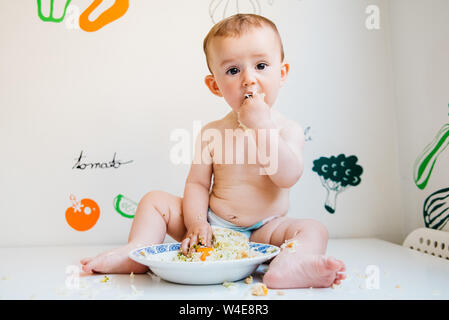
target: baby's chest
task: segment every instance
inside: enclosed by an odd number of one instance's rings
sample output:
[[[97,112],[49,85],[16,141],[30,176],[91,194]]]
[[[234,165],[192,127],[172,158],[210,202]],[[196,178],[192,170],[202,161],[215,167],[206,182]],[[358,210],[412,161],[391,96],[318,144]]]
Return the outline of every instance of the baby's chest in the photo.
[[[257,165],[257,147],[254,139],[251,134],[242,130],[225,130],[220,137],[214,137],[214,138],[209,145],[211,152],[211,154],[214,164],[219,165],[225,164],[228,165]]]

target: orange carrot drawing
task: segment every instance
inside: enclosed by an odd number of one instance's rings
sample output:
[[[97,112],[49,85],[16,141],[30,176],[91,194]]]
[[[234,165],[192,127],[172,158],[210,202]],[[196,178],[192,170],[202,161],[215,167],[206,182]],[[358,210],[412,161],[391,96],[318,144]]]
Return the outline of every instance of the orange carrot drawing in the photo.
[[[98,30],[102,28],[106,25],[118,19],[124,15],[127,11],[129,7],[129,0],[116,0],[114,4],[109,8],[100,14],[96,20],[92,21],[88,19],[90,14],[101,4],[103,0],[94,0],[88,8],[80,15],[79,20],[79,25],[82,30],[89,32],[93,32]]]

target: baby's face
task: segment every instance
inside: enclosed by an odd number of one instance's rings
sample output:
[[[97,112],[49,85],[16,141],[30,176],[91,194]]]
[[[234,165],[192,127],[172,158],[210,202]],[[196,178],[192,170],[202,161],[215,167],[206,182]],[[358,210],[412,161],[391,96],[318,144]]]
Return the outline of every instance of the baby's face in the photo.
[[[238,112],[241,105],[245,98],[245,94],[254,92],[265,93],[265,102],[271,107],[274,103],[277,97],[279,89],[285,81],[288,73],[289,65],[281,61],[281,50],[279,41],[274,31],[270,27],[253,28],[248,32],[238,37],[218,37],[213,39],[210,44],[209,51],[209,62],[213,75],[206,76],[206,83],[211,91],[218,96],[223,96],[226,101],[234,111]]]

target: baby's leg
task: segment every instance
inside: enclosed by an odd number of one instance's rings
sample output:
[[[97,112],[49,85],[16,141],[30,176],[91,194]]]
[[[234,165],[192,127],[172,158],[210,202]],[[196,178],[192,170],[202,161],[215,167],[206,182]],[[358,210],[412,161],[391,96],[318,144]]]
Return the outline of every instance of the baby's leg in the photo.
[[[180,242],[186,231],[182,215],[182,198],[160,191],[153,191],[146,194],[139,203],[132,225],[127,244],[123,246],[101,254],[94,258],[86,258],[81,260],[82,267],[85,272],[116,273],[143,273],[148,271],[148,267],[138,263],[132,260],[128,257],[128,253],[135,248],[147,245],[162,243],[167,233]]]
[[[282,249],[280,253],[272,261],[267,272],[264,276],[263,280],[266,285],[271,288],[295,288],[328,287],[334,284],[339,284],[346,276],[340,273],[345,271],[345,266],[343,262],[334,258],[325,256],[328,238],[327,230],[322,224],[317,221],[308,219],[295,219],[283,217],[269,222],[264,226],[253,233],[250,240],[255,242],[270,243],[279,247],[287,241],[289,245]]]

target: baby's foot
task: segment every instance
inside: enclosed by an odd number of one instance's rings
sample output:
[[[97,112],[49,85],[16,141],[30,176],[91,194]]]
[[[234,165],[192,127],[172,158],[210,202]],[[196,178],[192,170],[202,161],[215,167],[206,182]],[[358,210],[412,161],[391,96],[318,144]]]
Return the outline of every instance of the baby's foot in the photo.
[[[263,279],[264,283],[271,288],[308,288],[312,287],[319,288],[329,287],[334,284],[338,285],[346,276],[340,272],[345,272],[345,266],[343,262],[332,257],[327,257],[323,255],[311,255],[298,257],[294,255],[290,255],[287,260],[285,256],[271,264],[269,269]],[[292,262],[292,259],[297,260]]]
[[[83,271],[89,273],[95,272],[100,273],[130,273],[132,272],[136,274],[139,273],[144,273],[148,271],[148,267],[144,265],[138,263],[132,260],[128,257],[128,253],[134,248],[134,246],[126,245],[101,254],[100,254],[94,258],[85,258],[80,261]]]

